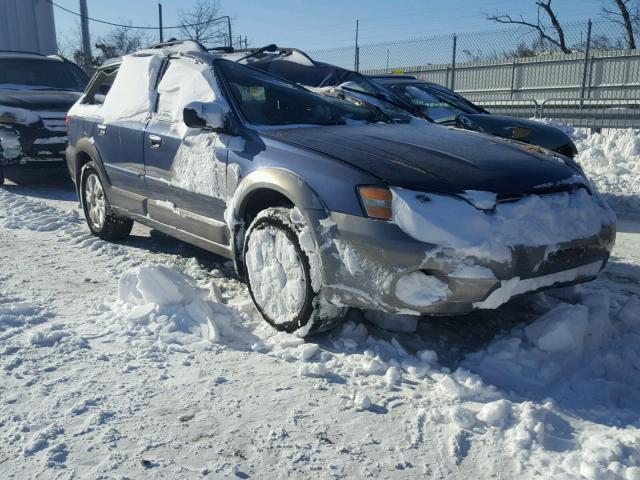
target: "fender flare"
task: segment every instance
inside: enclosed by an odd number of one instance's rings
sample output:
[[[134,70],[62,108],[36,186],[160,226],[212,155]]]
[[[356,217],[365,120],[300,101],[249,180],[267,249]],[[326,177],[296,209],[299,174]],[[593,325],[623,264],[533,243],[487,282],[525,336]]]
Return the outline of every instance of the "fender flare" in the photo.
[[[112,184],[104,166],[102,158],[95,146],[94,142],[86,138],[79,139],[73,154],[73,158],[74,172],[76,180],[76,188],[79,199],[80,197],[80,190],[81,170],[79,167],[79,160],[80,154],[85,154],[96,164],[105,183],[105,194],[109,202],[111,203],[111,199],[110,197]]]
[[[272,190],[282,195],[301,211],[310,230],[317,249],[321,244],[321,233],[317,219],[329,216],[329,210],[314,190],[300,177],[289,170],[278,168],[262,168],[252,172],[238,182],[233,196],[229,198],[227,207],[233,214],[233,218],[226,218],[231,234],[231,244],[236,271],[241,275],[243,271],[241,253],[247,226],[243,222],[238,220],[244,219],[247,207],[253,195],[261,190]]]

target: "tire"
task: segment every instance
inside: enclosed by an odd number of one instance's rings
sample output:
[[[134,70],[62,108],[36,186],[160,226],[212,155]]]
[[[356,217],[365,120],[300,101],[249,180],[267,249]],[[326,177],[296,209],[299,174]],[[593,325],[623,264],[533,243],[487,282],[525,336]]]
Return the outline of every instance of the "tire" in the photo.
[[[1,164],[0,167],[0,186],[1,188],[4,184],[5,178],[4,174],[4,170]]]
[[[319,285],[314,289],[312,272],[309,257],[312,252],[307,252],[301,247],[299,237],[305,228],[303,224],[292,221],[293,209],[279,207],[267,209],[259,213],[250,225],[244,240],[243,258],[249,292],[256,307],[266,322],[276,329],[302,337],[333,328],[344,317],[345,309],[335,307],[326,301]]]
[[[104,240],[113,241],[121,240],[127,237],[131,232],[133,225],[133,221],[129,218],[117,216],[112,213],[108,199],[105,194],[104,183],[95,162],[91,161],[83,166],[80,179],[80,199],[87,224],[92,234]]]

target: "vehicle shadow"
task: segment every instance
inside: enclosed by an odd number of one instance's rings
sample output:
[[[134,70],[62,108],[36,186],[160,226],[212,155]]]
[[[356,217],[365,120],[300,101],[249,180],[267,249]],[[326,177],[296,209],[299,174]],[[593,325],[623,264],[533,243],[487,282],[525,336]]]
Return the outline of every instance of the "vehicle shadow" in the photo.
[[[7,180],[3,188],[15,194],[32,198],[45,200],[76,201],[77,198],[73,183],[66,172],[64,176],[57,171],[51,172],[51,169],[33,169],[14,175],[5,171],[7,176]]]

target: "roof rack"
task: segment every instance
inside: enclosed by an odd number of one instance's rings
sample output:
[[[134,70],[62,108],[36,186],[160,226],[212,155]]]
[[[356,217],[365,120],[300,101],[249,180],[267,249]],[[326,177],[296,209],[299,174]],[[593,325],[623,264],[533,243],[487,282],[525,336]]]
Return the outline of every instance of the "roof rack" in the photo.
[[[189,42],[196,44],[200,50],[206,52],[207,48],[203,46],[200,42],[194,40],[186,39],[178,39],[172,38],[167,41],[153,44],[145,49],[161,49],[173,46],[180,45],[184,43]]]
[[[27,51],[15,50],[0,49],[0,53],[10,53],[23,54],[27,54],[34,55],[42,57],[46,57],[47,56],[43,54],[38,52]]]

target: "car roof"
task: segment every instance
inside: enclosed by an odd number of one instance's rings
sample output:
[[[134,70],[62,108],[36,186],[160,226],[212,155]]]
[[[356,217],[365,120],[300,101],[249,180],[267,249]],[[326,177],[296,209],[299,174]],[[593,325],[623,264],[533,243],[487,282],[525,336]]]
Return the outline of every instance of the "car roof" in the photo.
[[[10,58],[33,59],[39,59],[45,61],[65,61],[63,57],[56,55],[49,55],[49,56],[36,52],[25,51],[11,50],[0,50],[0,58]]]
[[[385,85],[408,84],[422,84],[434,86],[441,86],[435,83],[419,79],[409,75],[372,75],[368,77],[381,84]]]

